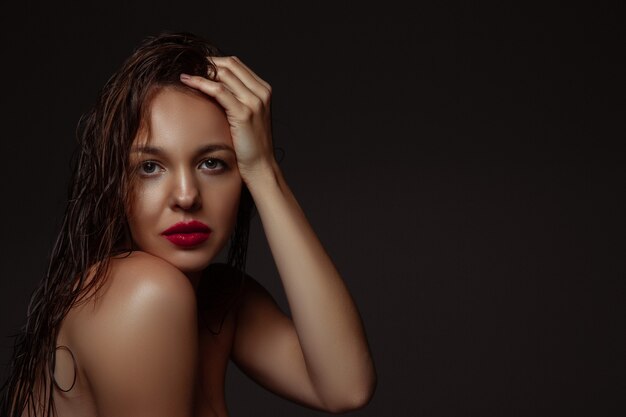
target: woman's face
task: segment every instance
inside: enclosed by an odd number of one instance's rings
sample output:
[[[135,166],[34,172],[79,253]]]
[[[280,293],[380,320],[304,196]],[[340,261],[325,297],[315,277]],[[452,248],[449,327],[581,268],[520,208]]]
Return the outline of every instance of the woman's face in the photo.
[[[228,122],[222,108],[210,98],[171,87],[164,87],[156,94],[151,103],[148,129],[142,129],[133,143],[130,155],[130,162],[137,175],[132,187],[131,204],[127,214],[134,247],[166,260],[186,273],[198,272],[205,268],[224,246],[234,228],[241,191],[242,183],[238,170]]]

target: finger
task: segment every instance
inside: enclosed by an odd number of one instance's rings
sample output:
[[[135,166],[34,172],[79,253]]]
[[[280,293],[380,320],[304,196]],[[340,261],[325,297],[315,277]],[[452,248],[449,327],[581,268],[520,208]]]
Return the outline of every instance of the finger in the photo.
[[[252,91],[263,100],[267,98],[268,100],[271,93],[271,86],[256,74],[240,60],[236,57],[231,56],[227,57],[211,57],[215,65],[219,67],[223,67],[227,68],[231,71]]]
[[[225,67],[218,67],[217,78],[218,76],[218,81],[223,82],[226,86],[234,95],[238,99],[249,107],[254,110],[261,110],[261,108],[265,103],[262,98],[257,95],[229,69]]]
[[[271,89],[271,86],[246,65],[236,56],[227,56],[223,57],[211,57],[214,61],[215,64],[217,64],[229,67],[232,70],[240,66],[243,71],[260,83],[267,89]]]
[[[180,79],[184,84],[199,90],[213,98],[226,110],[227,114],[230,114],[246,118],[250,111],[244,104],[233,95],[223,83],[209,80],[201,76],[192,76],[185,74],[181,74]]]

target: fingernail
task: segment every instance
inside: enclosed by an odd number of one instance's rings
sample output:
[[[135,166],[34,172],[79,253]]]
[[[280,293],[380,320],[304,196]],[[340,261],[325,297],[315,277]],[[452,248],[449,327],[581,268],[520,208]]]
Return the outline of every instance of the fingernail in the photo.
[[[191,77],[188,75],[183,73],[180,75],[180,79],[183,80],[189,80]]]

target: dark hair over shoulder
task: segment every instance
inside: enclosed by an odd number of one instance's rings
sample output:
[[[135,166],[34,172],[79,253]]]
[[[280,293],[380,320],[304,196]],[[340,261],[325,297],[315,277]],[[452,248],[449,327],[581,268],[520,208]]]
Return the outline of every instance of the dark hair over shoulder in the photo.
[[[71,308],[93,299],[105,282],[111,256],[132,252],[132,248],[124,247],[130,235],[126,217],[133,174],[128,162],[128,153],[148,109],[151,98],[158,89],[169,85],[187,89],[179,80],[180,72],[214,79],[217,70],[206,56],[223,56],[217,48],[205,39],[187,32],[164,32],[144,39],[103,87],[93,108],[81,117],[77,130],[77,148],[72,160],[73,172],[68,193],[68,200],[62,224],[50,256],[48,271],[33,293],[28,307],[26,323],[15,337],[14,348],[9,367],[9,374],[0,391],[0,417],[19,417],[28,406],[31,415],[56,415],[52,393],[54,388],[53,371],[55,346],[60,324]],[[252,199],[244,184],[236,224],[230,243],[227,263],[244,273],[250,216],[253,209]],[[92,271],[94,277],[87,283],[87,278]],[[37,381],[44,381],[36,391]]]

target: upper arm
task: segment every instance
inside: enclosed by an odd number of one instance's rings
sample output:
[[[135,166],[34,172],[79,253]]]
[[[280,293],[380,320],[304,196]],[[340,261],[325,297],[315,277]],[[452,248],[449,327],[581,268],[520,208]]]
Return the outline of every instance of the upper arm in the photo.
[[[188,417],[192,415],[197,361],[196,301],[193,289],[185,276],[177,269],[162,260],[162,264],[152,262],[141,267],[123,269],[113,272],[124,276],[116,276],[88,330],[89,340],[86,344],[87,350],[85,368],[95,399],[99,415],[104,417],[147,416]]]
[[[311,382],[295,327],[291,319],[283,313],[268,291],[252,278],[247,276],[242,297],[237,312],[237,323],[232,352],[232,359],[242,371],[269,390],[286,398],[316,409],[325,409],[324,405],[319,399]]]

